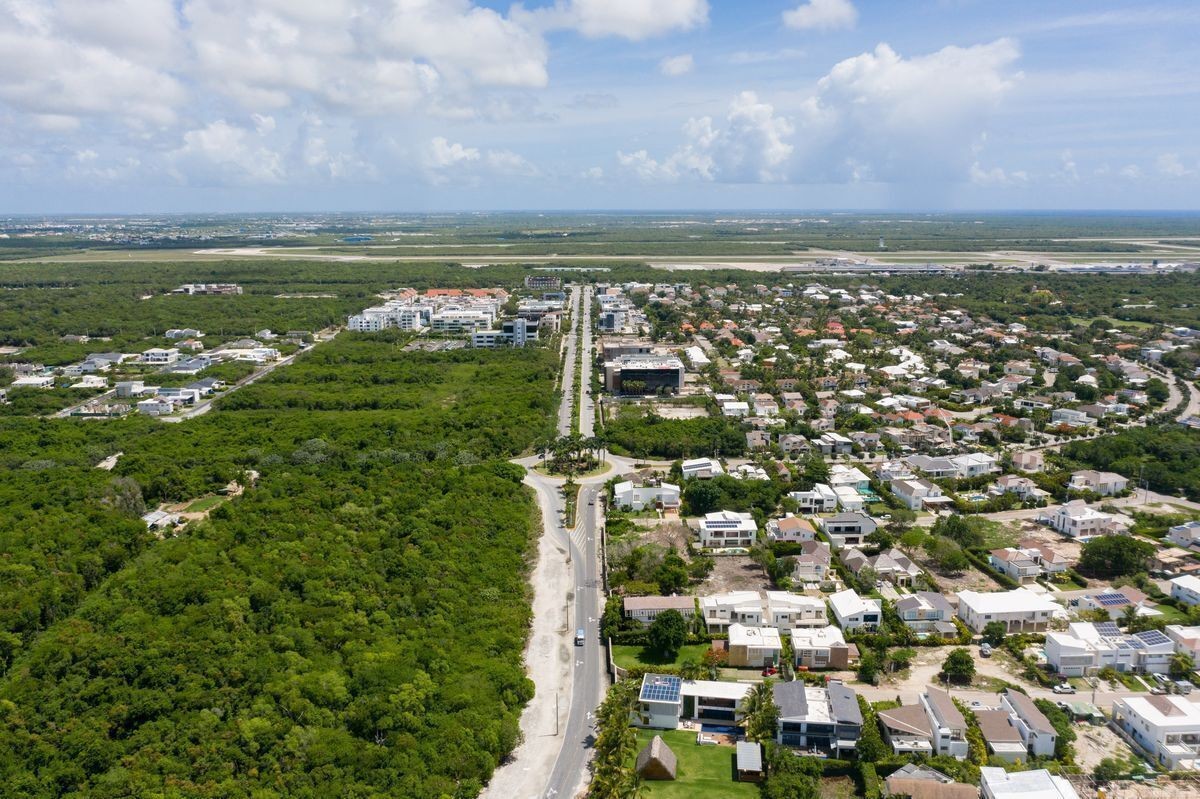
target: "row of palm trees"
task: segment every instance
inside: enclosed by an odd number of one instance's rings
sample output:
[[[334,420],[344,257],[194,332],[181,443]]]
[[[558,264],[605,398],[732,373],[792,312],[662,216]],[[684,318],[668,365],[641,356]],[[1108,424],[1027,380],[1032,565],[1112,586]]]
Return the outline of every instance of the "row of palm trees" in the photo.
[[[632,713],[636,710],[639,687],[637,680],[624,680],[614,685],[596,712],[598,733],[595,744],[595,767],[588,795],[589,799],[640,799],[646,794],[643,779],[636,771],[637,733],[631,722]]]
[[[577,433],[552,439],[540,439],[534,446],[535,452],[545,461],[549,456],[552,467],[557,470],[570,472],[578,471],[580,465],[590,465],[598,461],[606,445],[603,439],[594,436],[586,438]]]

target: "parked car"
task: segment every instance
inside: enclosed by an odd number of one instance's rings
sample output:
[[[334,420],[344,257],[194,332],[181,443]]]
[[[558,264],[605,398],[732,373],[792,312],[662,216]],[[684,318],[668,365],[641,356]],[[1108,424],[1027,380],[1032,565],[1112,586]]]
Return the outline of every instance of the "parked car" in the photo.
[[[981,656],[986,658],[991,656],[992,652],[992,648],[989,642],[983,642],[980,648],[980,652]]]
[[[1167,693],[1167,690],[1161,686],[1155,686],[1150,689],[1149,693],[1155,695],[1162,695]]]
[[[1068,683],[1063,683],[1054,686],[1052,690],[1056,694],[1076,694],[1076,688]]]
[[[762,670],[761,674],[765,677],[773,676],[777,674],[778,670],[774,667],[767,667]]]

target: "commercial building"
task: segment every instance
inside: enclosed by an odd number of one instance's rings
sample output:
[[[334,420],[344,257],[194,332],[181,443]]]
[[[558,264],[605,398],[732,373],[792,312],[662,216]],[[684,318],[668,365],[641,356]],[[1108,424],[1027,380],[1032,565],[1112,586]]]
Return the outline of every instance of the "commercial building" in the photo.
[[[654,394],[664,392],[678,393],[684,386],[684,365],[677,356],[661,356],[625,355],[604,364],[605,389],[615,394],[634,395]]]
[[[497,330],[478,330],[472,333],[471,343],[473,347],[482,348],[493,348],[505,346],[523,347],[530,343],[538,340],[538,329],[536,325],[522,317],[501,322],[501,328]]]

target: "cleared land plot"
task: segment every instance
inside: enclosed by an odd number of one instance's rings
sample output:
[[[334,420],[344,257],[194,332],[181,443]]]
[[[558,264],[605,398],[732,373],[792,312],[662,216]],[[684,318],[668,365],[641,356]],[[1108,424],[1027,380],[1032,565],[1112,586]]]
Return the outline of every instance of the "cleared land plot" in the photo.
[[[613,657],[617,666],[627,669],[641,667],[654,667],[663,666],[678,667],[689,660],[701,662],[705,652],[710,648],[709,644],[684,645],[673,659],[663,659],[640,645],[627,645],[613,644]]]
[[[656,414],[667,419],[687,419],[707,417],[709,415],[705,406],[691,405],[682,406],[680,405],[654,405],[653,409]]]
[[[758,785],[751,783],[739,783],[734,780],[734,747],[721,745],[709,746],[697,745],[695,731],[668,731],[638,730],[638,751],[652,740],[655,734],[660,735],[677,757],[676,779],[672,781],[646,781],[644,796],[664,799],[733,799],[757,797],[760,793]]]
[[[1093,726],[1089,724],[1076,724],[1074,728],[1076,733],[1076,739],[1074,746],[1076,751],[1075,760],[1083,773],[1091,773],[1103,758],[1113,758],[1128,759],[1133,754],[1130,748],[1117,734],[1107,727]]]
[[[744,590],[756,591],[769,589],[770,585],[761,568],[748,556],[736,555],[714,557],[714,570],[696,589],[696,594],[703,595]]]

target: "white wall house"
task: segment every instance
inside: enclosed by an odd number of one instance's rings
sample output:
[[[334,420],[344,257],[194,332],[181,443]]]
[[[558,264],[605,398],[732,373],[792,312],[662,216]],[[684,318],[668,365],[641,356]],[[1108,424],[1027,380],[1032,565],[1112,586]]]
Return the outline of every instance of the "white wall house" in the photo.
[[[699,531],[700,546],[707,548],[749,548],[755,543],[758,528],[751,514],[724,510],[707,514],[700,522]]]
[[[1115,516],[1087,506],[1083,500],[1072,500],[1054,510],[1050,516],[1051,526],[1060,533],[1082,541],[1116,532],[1121,528]]]
[[[1044,632],[1055,614],[1064,612],[1063,608],[1042,595],[1024,588],[1020,588],[1005,592],[993,592],[983,593],[967,590],[958,592],[959,605],[958,616],[967,626],[980,634],[989,622],[998,621],[1005,623],[1008,633],[1023,632]]]
[[[1127,734],[1148,753],[1155,764],[1170,770],[1194,770],[1200,766],[1200,704],[1180,695],[1118,697],[1113,703],[1112,714],[1113,723]]]
[[[811,490],[790,492],[788,496],[797,502],[798,508],[801,512],[810,514],[827,513],[836,511],[838,503],[838,495],[830,486],[822,483],[816,483]]]
[[[1200,604],[1200,578],[1192,575],[1185,575],[1171,580],[1171,596],[1187,605],[1195,605]]]
[[[879,600],[860,597],[852,588],[834,594],[829,597],[829,603],[837,622],[842,629],[847,631],[856,629],[873,630],[877,628],[882,618],[882,608]]]
[[[719,461],[712,458],[697,458],[683,461],[681,465],[681,469],[684,479],[693,478],[710,478],[725,473]]]
[[[621,508],[628,507],[635,511],[640,511],[648,507],[675,508],[680,507],[680,487],[669,483],[662,483],[658,485],[636,486],[630,481],[625,481],[614,485],[614,506]]]

